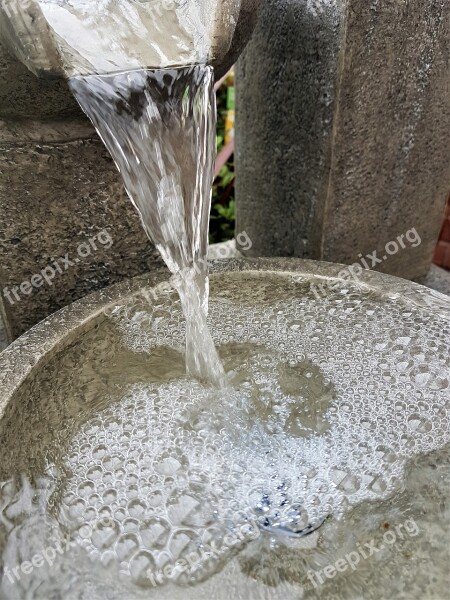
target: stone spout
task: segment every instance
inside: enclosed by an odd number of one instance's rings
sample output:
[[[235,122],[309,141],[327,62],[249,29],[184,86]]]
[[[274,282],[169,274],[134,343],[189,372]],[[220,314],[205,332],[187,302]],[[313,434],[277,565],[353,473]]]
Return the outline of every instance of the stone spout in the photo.
[[[110,73],[142,68],[170,68],[202,63],[212,65],[219,77],[231,67],[243,49],[255,25],[258,0],[190,0],[184,3],[177,0],[148,1],[140,0],[109,0],[106,7],[104,2],[85,2],[78,0],[4,0],[0,8],[0,38],[10,51],[35,74],[42,77],[65,77],[98,73]]]
[[[106,149],[69,90],[66,80],[75,73],[112,71],[139,66],[153,68],[182,65],[191,60],[205,60],[215,68],[215,78],[220,78],[235,62],[249,37],[256,19],[257,0],[189,0],[188,5],[198,3],[197,19],[193,20],[197,32],[206,27],[209,41],[205,50],[194,37],[190,38],[186,15],[177,12],[178,0],[111,0],[82,2],[74,0],[0,0],[0,195],[0,313],[6,326],[8,340],[11,341],[49,314],[87,294],[128,277],[161,268],[159,255],[142,228],[139,218],[126,195],[118,172]],[[109,44],[118,30],[111,23],[121,10],[132,27],[129,6],[141,11],[142,18],[166,51],[156,56],[151,43],[144,44],[142,38],[131,53],[130,63],[124,62],[124,49],[130,50],[130,39],[126,37],[116,46],[109,63],[100,61],[103,39]],[[110,247],[100,244],[88,259],[78,262],[49,285],[43,285],[31,292],[27,283],[55,260],[77,251],[78,246],[102,235],[108,231],[114,244]],[[92,44],[82,42],[94,15],[88,24],[81,7],[97,8],[101,5],[104,11],[95,22],[98,26]],[[170,28],[179,33],[173,47],[163,39]],[[18,298],[8,293],[14,289],[19,295],[20,285],[28,293]],[[181,45],[183,40],[185,52],[178,60],[175,55]],[[113,11],[111,19],[107,21],[105,5]],[[164,21],[163,12],[168,18],[172,9],[172,20]],[[215,7],[215,13],[207,12],[208,7]]]

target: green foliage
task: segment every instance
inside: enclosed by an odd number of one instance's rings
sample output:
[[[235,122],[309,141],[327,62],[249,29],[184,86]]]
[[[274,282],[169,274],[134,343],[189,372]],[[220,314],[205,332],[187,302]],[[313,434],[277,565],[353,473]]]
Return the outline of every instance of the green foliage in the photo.
[[[228,240],[234,238],[235,220],[234,179],[235,179],[234,164],[234,158],[232,155],[229,161],[222,167],[213,185],[212,194],[212,205],[210,219],[210,243],[216,243]],[[229,76],[227,80],[217,92],[217,108],[218,114],[217,133],[216,140],[218,154],[225,144],[225,125],[228,107],[233,108],[230,104],[230,97],[233,101],[233,95],[228,93],[228,88],[234,86],[233,77]]]

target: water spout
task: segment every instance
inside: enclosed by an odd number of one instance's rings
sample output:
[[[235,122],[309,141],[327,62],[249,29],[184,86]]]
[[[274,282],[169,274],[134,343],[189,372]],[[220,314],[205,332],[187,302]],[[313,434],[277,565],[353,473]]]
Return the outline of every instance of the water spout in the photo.
[[[256,20],[258,0],[190,0],[184,3],[177,0],[165,0],[161,2],[145,2],[141,0],[108,0],[87,3],[83,0],[4,0],[0,8],[0,37],[14,54],[36,75],[47,77],[111,73],[135,69],[181,67],[196,64],[211,64],[219,77],[231,67],[249,38]]]

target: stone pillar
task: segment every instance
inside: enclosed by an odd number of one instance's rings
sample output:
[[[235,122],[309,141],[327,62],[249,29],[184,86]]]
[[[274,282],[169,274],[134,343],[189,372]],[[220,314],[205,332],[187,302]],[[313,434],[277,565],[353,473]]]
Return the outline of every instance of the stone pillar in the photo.
[[[448,136],[450,129],[450,13],[447,0],[264,0],[255,34],[237,68],[236,160],[237,182],[237,231],[246,231],[254,244],[248,254],[297,256],[351,264],[376,251],[380,261],[372,268],[411,279],[425,275],[430,266],[450,185],[450,157]],[[411,244],[404,235],[415,228],[422,242],[417,243],[414,233],[410,233]],[[394,240],[400,248],[392,253]]]
[[[162,264],[156,251],[148,241],[136,213],[124,191],[118,172],[107,151],[72,96],[63,80],[40,81],[0,46],[0,312],[4,316],[9,341],[51,313],[94,290],[148,270]],[[42,280],[42,271],[47,268],[48,281]],[[106,229],[112,241],[111,245],[106,236],[99,233]],[[55,259],[62,273],[55,267]],[[71,264],[63,261],[67,257]]]

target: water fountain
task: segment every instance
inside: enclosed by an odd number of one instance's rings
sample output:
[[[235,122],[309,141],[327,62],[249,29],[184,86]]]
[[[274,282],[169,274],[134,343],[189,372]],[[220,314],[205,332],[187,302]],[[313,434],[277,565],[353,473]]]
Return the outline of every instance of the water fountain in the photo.
[[[0,355],[0,443],[1,447],[0,506],[1,596],[10,598],[262,598],[431,598],[446,594],[449,461],[450,300],[445,296],[393,277],[328,263],[283,259],[218,261],[212,270],[208,325],[225,371],[223,388],[205,381],[201,370],[185,368],[186,307],[178,292],[185,284],[161,271],[114,286],[62,309],[26,333]],[[164,220],[152,223],[151,234],[175,272],[182,275],[205,253],[201,241],[193,235],[199,222],[177,229],[193,243],[177,245]],[[71,75],[76,94],[82,96],[85,73],[82,68]],[[43,2],[55,18],[65,3]],[[145,222],[145,202],[130,193]],[[143,110],[129,98],[122,111]],[[121,84],[122,66],[117,55],[118,73],[114,86]],[[182,91],[183,107],[189,106],[189,95]],[[197,311],[203,311],[202,285]],[[79,66],[98,56],[83,56]],[[163,67],[180,68],[169,60]]]
[[[209,325],[232,385],[228,395],[185,377],[183,354],[184,323],[177,295],[162,272],[115,286],[71,305],[29,331],[0,356],[2,473],[2,540],[7,540],[2,591],[6,597],[21,598],[25,590],[35,590],[35,597],[62,597],[196,598],[257,597],[304,598],[380,598],[431,598],[442,597],[446,589],[449,437],[448,417],[450,300],[444,295],[390,276],[365,271],[358,283],[343,279],[341,265],[285,259],[219,261],[212,272]],[[27,575],[20,569],[44,550],[51,556]],[[66,538],[70,542],[64,552],[54,551]],[[319,301],[312,286],[325,290]]]

